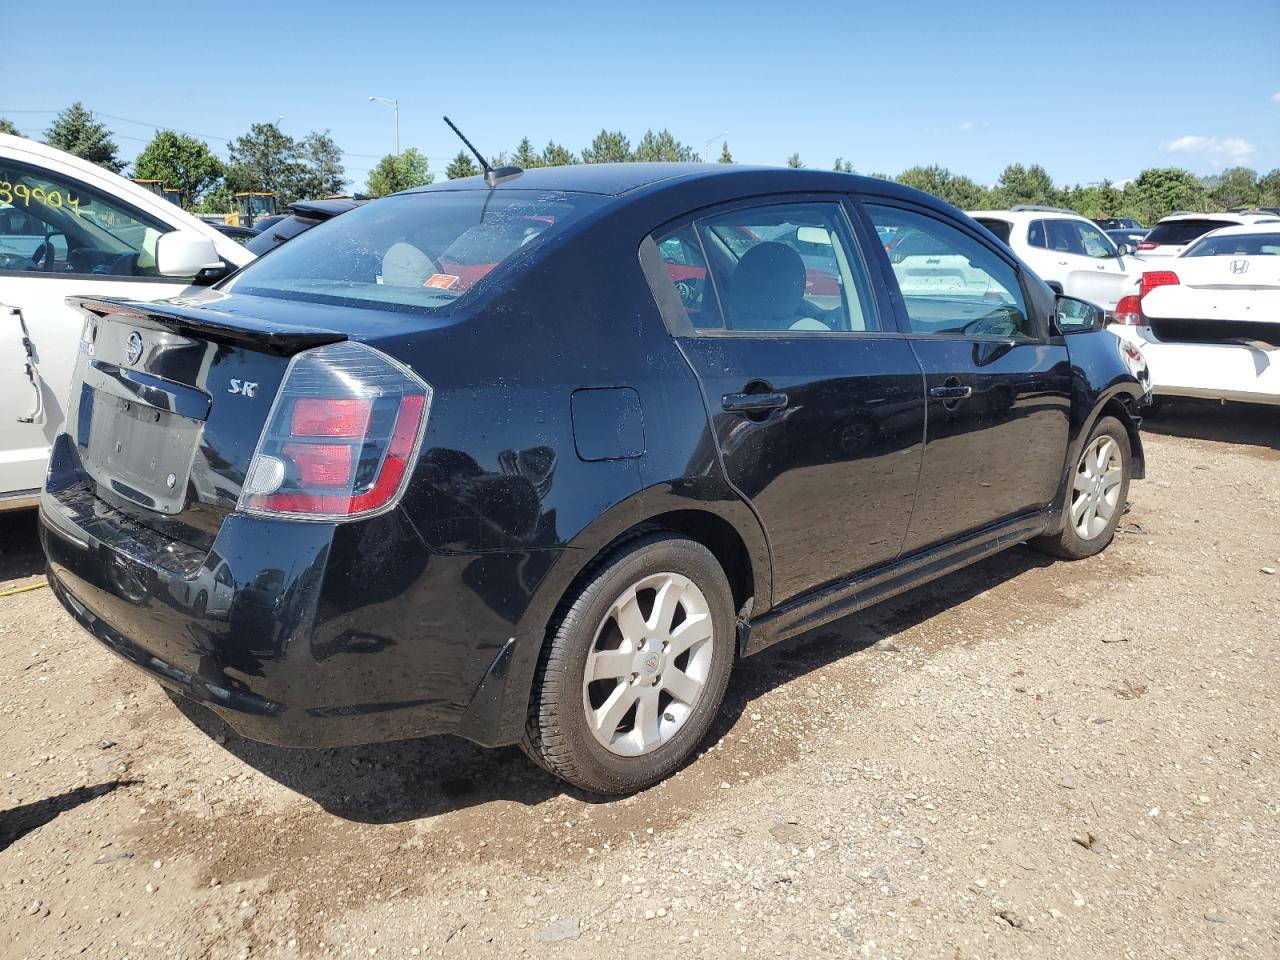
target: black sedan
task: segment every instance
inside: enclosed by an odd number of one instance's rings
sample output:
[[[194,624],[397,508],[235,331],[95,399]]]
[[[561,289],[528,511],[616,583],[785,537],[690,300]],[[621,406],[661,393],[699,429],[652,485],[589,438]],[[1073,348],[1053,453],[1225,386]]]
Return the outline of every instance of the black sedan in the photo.
[[[692,755],[714,721],[736,660],[1022,541],[1060,558],[1087,558],[1108,546],[1144,460],[1134,407],[1147,389],[1142,358],[1105,330],[1098,307],[1055,295],[1003,245],[959,211],[913,189],[847,174],[734,166],[605,164],[534,170],[492,186],[475,177],[394,195],[317,226],[203,293],[160,304],[83,299],[87,321],[69,419],[56,439],[40,516],[51,585],[69,614],[104,645],[180,694],[213,708],[246,736],[299,747],[455,733],[486,745],[519,744],[548,771],[606,795],[643,789],[673,772]],[[939,255],[893,264],[877,235],[908,229],[929,234]]]
[[[296,201],[288,205],[290,213],[259,225],[255,230],[255,236],[246,242],[246,248],[257,255],[261,255],[314,226],[354,209],[368,201],[362,198],[330,198],[315,200]]]

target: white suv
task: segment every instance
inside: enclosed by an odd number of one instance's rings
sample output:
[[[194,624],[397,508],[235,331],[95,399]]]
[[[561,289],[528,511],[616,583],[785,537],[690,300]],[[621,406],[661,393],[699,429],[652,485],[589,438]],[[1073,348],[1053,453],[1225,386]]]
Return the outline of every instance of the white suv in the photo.
[[[1228,212],[1208,214],[1180,212],[1166,217],[1159,221],[1137,246],[1142,258],[1178,256],[1188,246],[1208,232],[1236,225],[1271,224],[1280,223],[1280,219],[1269,213],[1232,213]]]
[[[64,408],[80,345],[85,316],[64,302],[69,295],[108,296],[147,301],[176,296],[198,284],[209,283],[253,259],[253,253],[162,197],[82,159],[27,139],[0,133],[0,510],[34,504],[44,478],[51,440],[67,414]]]
[[[1017,205],[1008,210],[972,211],[967,213],[1006,243],[1040,278],[1063,294],[1097,304],[1108,313],[1113,313],[1120,299],[1140,278],[1145,265],[1126,244],[1117,246],[1096,224],[1073,211],[1051,207]]]

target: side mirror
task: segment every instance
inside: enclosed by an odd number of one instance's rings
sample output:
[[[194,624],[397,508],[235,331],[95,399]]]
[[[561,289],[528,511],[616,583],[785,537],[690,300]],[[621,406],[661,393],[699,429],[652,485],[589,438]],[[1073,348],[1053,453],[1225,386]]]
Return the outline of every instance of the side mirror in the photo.
[[[161,235],[156,241],[155,258],[157,271],[161,276],[184,278],[194,277],[206,270],[223,269],[224,265],[214,246],[212,240],[196,232],[187,230],[176,230]]]
[[[1105,322],[1105,313],[1102,308],[1092,303],[1063,295],[1058,295],[1056,303],[1055,319],[1058,333],[1065,335],[1102,330]]]
[[[1123,242],[1117,245],[1117,256],[1126,256],[1133,255],[1134,251],[1133,247],[1128,242]]]
[[[796,237],[799,242],[814,245],[832,245],[832,241],[829,233],[825,228],[809,226],[798,226],[796,233]]]

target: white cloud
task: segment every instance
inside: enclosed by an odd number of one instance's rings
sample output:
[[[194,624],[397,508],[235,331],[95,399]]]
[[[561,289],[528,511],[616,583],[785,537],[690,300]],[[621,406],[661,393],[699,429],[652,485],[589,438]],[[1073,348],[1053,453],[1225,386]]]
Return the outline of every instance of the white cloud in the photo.
[[[1186,135],[1162,144],[1161,149],[1167,152],[1195,154],[1201,156],[1218,165],[1224,165],[1228,163],[1244,163],[1256,152],[1255,146],[1246,139],[1233,137],[1223,138]]]
[[[1272,102],[1280,103],[1280,92],[1278,92],[1273,94],[1270,98]]]
[[[983,129],[989,127],[989,122],[968,120],[963,122],[959,126],[959,130],[963,132],[971,132],[979,129]]]

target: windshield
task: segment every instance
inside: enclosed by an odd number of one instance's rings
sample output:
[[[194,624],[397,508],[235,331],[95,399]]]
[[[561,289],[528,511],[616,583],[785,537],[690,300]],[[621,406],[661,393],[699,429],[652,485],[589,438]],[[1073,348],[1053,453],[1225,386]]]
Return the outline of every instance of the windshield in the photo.
[[[1214,236],[1206,236],[1182,253],[1184,257],[1213,256],[1273,256],[1280,255],[1280,232],[1233,234]]]
[[[252,295],[393,310],[442,310],[471,290],[479,288],[494,269],[522,248],[535,249],[586,213],[603,205],[608,198],[578,194],[470,190],[401,194],[374,201],[303,232],[237,274],[224,289]]]

